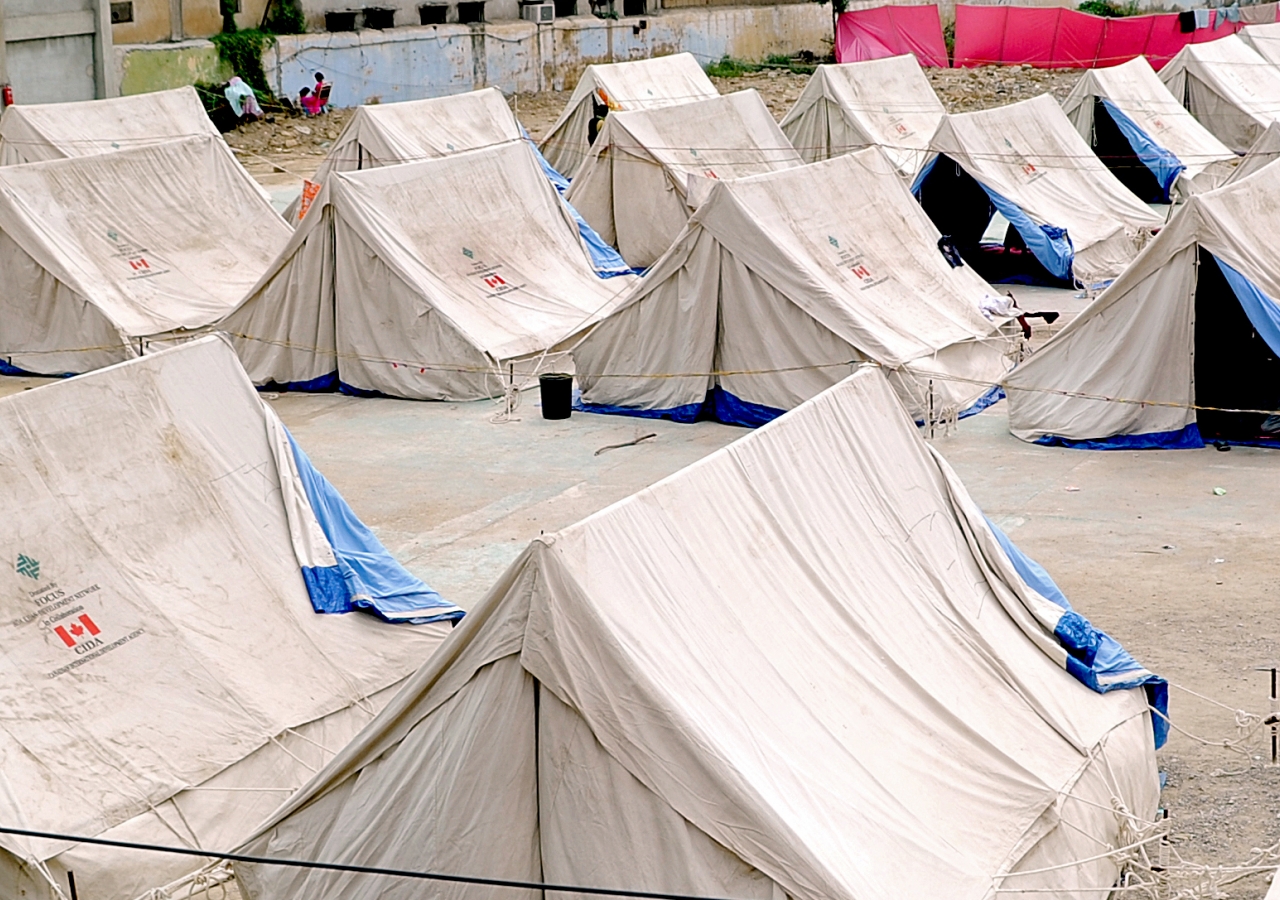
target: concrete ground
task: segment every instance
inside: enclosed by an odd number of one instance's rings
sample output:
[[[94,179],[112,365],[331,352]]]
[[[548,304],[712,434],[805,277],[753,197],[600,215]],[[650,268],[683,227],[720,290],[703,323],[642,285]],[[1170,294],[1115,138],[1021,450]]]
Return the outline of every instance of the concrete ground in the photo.
[[[697,460],[747,431],[711,422],[679,425],[670,422],[581,413],[560,421],[542,420],[537,390],[524,392],[514,421],[493,422],[502,405],[494,402],[444,403],[352,398],[336,394],[280,396],[271,403],[314,461],[393,552],[412,571],[450,600],[468,609],[480,601],[506,566],[540,533],[561,529]]]

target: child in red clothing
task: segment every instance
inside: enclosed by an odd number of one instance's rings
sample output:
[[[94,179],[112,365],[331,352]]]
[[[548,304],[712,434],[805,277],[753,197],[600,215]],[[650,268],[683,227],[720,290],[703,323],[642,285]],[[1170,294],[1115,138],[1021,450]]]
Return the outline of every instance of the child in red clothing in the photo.
[[[299,97],[299,103],[306,115],[310,116],[314,116],[320,113],[322,108],[322,102],[320,97],[312,93],[309,88],[304,87],[300,90]]]

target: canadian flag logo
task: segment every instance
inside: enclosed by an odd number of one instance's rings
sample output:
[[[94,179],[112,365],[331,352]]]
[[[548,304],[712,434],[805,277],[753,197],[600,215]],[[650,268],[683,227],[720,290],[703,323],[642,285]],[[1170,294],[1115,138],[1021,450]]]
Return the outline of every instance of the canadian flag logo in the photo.
[[[72,648],[76,647],[78,643],[98,635],[100,631],[89,615],[85,614],[79,616],[75,622],[65,627],[60,625],[55,627],[54,631],[67,647]]]

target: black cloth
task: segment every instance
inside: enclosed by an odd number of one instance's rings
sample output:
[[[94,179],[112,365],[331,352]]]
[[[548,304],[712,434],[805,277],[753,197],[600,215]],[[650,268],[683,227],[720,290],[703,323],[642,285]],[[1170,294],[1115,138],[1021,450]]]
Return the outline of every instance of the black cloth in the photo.
[[[962,267],[964,262],[959,251],[950,235],[942,235],[939,239],[937,243],[938,248],[946,260],[952,268]]]
[[[1193,33],[1196,29],[1196,23],[1194,11],[1185,11],[1178,14],[1179,25],[1181,33]]]

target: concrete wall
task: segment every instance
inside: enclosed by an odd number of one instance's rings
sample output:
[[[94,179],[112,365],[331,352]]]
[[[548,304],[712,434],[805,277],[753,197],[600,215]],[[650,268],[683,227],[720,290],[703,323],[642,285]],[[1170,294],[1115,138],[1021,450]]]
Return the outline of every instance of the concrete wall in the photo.
[[[322,70],[334,85],[331,101],[340,106],[419,99],[496,86],[507,92],[570,89],[588,64],[635,59],[687,50],[705,63],[727,56],[756,61],[774,53],[827,52],[831,30],[830,7],[808,2],[783,6],[707,7],[664,11],[657,15],[608,21],[583,15],[555,20],[553,25],[539,26],[518,20],[474,25],[417,26],[390,30],[284,36],[264,55],[264,66],[275,91],[292,96]]]
[[[0,0],[0,83],[11,83],[16,103],[63,102],[113,96],[116,92],[110,24],[109,0]]]
[[[179,43],[116,46],[115,55],[121,93],[127,95],[174,88],[196,83],[208,83],[224,81],[235,74],[221,62],[213,45],[208,40],[192,40]]]

